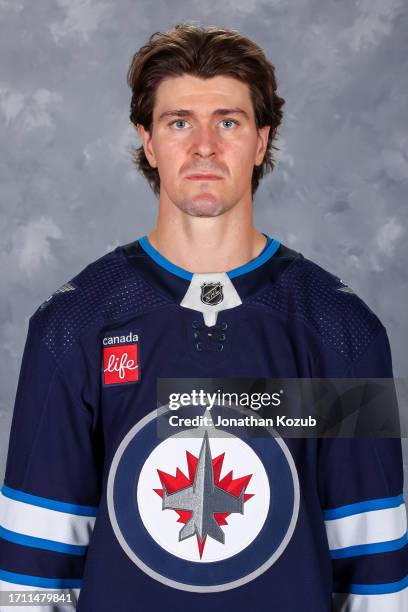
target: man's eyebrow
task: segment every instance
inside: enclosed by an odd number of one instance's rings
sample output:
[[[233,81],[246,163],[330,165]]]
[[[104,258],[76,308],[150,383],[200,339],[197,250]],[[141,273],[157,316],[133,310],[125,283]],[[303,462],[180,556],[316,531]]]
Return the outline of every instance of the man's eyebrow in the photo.
[[[158,122],[165,118],[174,116],[179,117],[192,117],[196,114],[192,111],[187,109],[175,109],[166,111],[165,111],[159,115]],[[238,107],[232,108],[221,108],[217,109],[212,112],[212,116],[224,116],[234,114],[239,114],[243,116],[249,120],[250,118],[246,111]]]

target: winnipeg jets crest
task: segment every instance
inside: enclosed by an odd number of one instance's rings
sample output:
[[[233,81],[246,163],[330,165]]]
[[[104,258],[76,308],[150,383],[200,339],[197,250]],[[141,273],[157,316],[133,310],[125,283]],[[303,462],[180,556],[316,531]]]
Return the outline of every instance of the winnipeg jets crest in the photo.
[[[296,469],[291,453],[282,439],[271,436],[242,439],[226,431],[214,431],[207,428],[185,430],[164,439],[157,438],[157,417],[159,410],[146,416],[131,429],[118,447],[110,469],[107,495],[110,520],[119,544],[138,568],[162,583],[175,588],[196,592],[212,592],[232,589],[252,580],[269,569],[284,551],[295,529],[299,505],[299,486]]]
[[[162,510],[172,509],[179,514],[179,522],[184,523],[184,527],[179,532],[179,541],[196,535],[199,554],[202,559],[207,536],[224,545],[226,536],[220,525],[228,525],[226,518],[231,513],[244,514],[244,502],[251,498],[252,494],[244,494],[251,475],[245,477],[235,481],[230,473],[221,481],[220,475],[224,454],[212,460],[208,433],[205,432],[198,459],[191,454],[187,452],[189,478],[179,471],[174,479],[168,473],[157,470],[164,489],[155,490],[163,498]]]

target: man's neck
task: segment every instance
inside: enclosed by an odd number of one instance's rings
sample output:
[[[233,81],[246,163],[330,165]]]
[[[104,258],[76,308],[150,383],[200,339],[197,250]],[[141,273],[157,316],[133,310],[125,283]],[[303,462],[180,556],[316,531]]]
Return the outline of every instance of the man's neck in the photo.
[[[221,272],[230,270],[245,264],[259,255],[265,246],[266,242],[265,236],[254,227],[252,216],[252,209],[239,210],[233,209],[217,217],[195,217],[186,214],[181,211],[171,211],[171,215],[166,215],[164,209],[159,207],[159,213],[156,228],[149,234],[148,239],[152,246],[171,262],[191,272],[203,273],[208,272]]]

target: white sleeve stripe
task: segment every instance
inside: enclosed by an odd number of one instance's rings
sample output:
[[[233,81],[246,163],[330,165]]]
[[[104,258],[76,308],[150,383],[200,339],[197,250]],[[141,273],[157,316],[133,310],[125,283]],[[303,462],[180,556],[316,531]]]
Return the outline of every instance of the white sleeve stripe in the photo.
[[[364,512],[389,508],[396,507],[404,503],[404,497],[402,493],[400,495],[392,497],[380,498],[374,498],[350,504],[345,505],[323,510],[323,516],[324,520],[336,519]]]
[[[75,515],[28,504],[10,498],[0,494],[0,526],[11,532],[25,536],[58,542],[62,544],[81,546],[88,546],[96,517]]]
[[[24,502],[31,505],[43,507],[49,509],[71,514],[76,514],[90,516],[96,516],[98,509],[97,507],[83,505],[64,502],[54,499],[47,498],[35,495],[16,489],[10,487],[4,484],[0,492],[5,496],[20,502]]]
[[[326,520],[325,525],[330,550],[335,550],[344,548],[390,541],[397,540],[403,537],[407,530],[407,521],[405,505],[401,504],[399,507],[373,511],[365,512],[338,519]]]

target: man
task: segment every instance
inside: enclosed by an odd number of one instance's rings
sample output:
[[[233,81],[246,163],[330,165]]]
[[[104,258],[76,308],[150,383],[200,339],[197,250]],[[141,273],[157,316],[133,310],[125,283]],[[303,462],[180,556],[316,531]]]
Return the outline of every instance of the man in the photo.
[[[181,24],[171,31],[153,35],[134,57],[127,77],[132,90],[131,116],[143,145],[135,153],[135,163],[159,197],[158,223],[149,236],[119,247],[91,264],[44,303],[31,318],[18,387],[0,510],[0,575],[2,590],[70,589],[79,611],[258,610],[325,612],[330,610],[402,612],[408,608],[408,552],[400,440],[240,438],[236,435],[215,436],[213,420],[160,437],[157,426],[156,393],[157,379],[307,378],[322,377],[392,377],[391,358],[385,328],[369,308],[336,277],[254,228],[252,199],[263,173],[273,168],[271,150],[281,119],[284,100],[277,95],[273,68],[257,45],[237,32]]]

